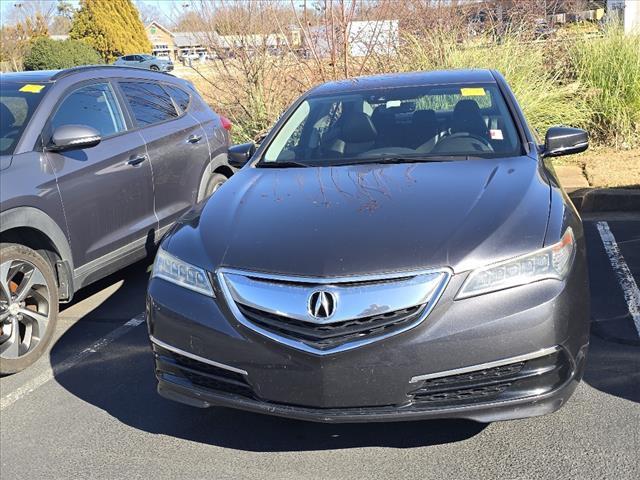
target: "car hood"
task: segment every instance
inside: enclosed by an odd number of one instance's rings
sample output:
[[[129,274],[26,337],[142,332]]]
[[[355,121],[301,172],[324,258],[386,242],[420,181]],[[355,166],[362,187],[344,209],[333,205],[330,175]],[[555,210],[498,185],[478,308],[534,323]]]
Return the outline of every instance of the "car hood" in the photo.
[[[9,167],[11,164],[12,159],[12,155],[0,155],[0,171],[5,169]]]
[[[357,275],[446,266],[460,272],[543,247],[549,211],[550,189],[534,160],[526,156],[506,159],[400,164],[372,164],[314,168],[244,168],[221,187],[207,203],[188,213],[169,237],[164,247],[184,260],[212,271],[221,266],[258,271],[296,275],[325,276]]]

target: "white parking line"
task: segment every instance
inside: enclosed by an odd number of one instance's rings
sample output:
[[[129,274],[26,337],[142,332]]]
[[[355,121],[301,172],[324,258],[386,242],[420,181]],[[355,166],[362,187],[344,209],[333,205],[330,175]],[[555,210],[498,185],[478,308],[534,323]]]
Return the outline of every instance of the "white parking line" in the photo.
[[[88,356],[101,350],[117,339],[144,322],[144,312],[128,321],[91,345],[83,350],[75,354],[68,357],[61,362],[53,366],[15,390],[0,399],[0,412],[18,400],[45,384],[50,380],[68,370],[88,357]]]
[[[630,313],[639,336],[640,336],[640,291],[634,278],[625,260],[621,253],[617,243],[606,221],[599,221],[596,225],[604,245],[604,247],[622,290]]]

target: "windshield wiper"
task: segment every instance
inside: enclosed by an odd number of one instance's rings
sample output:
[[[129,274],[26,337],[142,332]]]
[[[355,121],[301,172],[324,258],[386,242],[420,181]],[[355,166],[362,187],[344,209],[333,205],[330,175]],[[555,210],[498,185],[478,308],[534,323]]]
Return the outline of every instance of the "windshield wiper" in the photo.
[[[296,168],[309,167],[310,165],[304,163],[293,161],[284,161],[264,162],[260,161],[256,165],[257,168]]]
[[[394,155],[385,155],[387,156],[371,157],[365,157],[350,159],[349,162],[345,162],[344,164],[368,164],[372,163],[381,164],[421,163],[424,162],[443,162],[450,161],[473,160],[482,158],[466,155]]]

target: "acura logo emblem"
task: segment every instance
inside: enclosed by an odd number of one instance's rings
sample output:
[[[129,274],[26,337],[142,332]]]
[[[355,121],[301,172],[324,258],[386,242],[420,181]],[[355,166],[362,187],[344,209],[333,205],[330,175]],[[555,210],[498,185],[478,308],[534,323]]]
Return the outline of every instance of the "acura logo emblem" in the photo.
[[[324,319],[331,317],[335,313],[336,305],[336,299],[333,293],[326,291],[315,291],[310,295],[308,303],[308,311],[313,318]]]

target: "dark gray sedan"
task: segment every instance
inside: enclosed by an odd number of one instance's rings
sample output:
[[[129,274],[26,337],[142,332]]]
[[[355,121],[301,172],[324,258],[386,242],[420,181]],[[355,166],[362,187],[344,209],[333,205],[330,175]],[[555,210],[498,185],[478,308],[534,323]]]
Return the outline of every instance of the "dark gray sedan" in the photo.
[[[583,151],[589,146],[586,131],[565,127],[550,128],[543,145],[539,145],[503,77],[495,71],[475,70],[387,75],[328,83],[311,90],[293,104],[256,151],[253,143],[230,148],[230,162],[245,167],[221,187],[217,195],[188,212],[165,238],[157,255],[148,291],[147,317],[160,395],[198,407],[222,406],[321,422],[393,421],[456,416],[486,422],[552,413],[565,403],[582,377],[589,340],[589,297],[583,231],[580,217],[559,185],[548,158]]]

